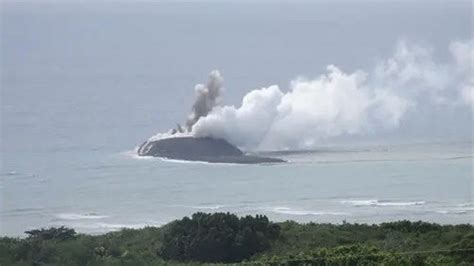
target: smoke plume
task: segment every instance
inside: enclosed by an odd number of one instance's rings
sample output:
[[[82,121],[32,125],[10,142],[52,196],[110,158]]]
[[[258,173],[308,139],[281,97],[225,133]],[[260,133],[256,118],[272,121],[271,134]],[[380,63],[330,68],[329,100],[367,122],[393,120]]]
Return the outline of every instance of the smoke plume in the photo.
[[[223,83],[223,79],[218,70],[213,70],[209,75],[209,79],[206,85],[200,84],[196,85],[195,89],[196,95],[196,99],[192,107],[192,111],[188,118],[186,122],[186,127],[189,132],[193,126],[201,117],[205,117],[216,105],[218,100],[221,93]]]
[[[276,85],[250,91],[244,97],[240,107],[219,105],[218,100],[221,90],[223,80],[218,71],[212,71],[208,84],[196,86],[197,97],[193,106],[193,110],[186,123],[188,135],[199,137],[207,136],[225,139],[231,143],[245,149],[293,149],[310,148],[325,139],[343,135],[359,135],[397,128],[408,113],[415,113],[417,107],[422,104],[455,106],[466,105],[466,110],[472,111],[474,100],[474,79],[471,67],[474,61],[473,41],[453,41],[449,47],[451,58],[448,62],[435,62],[432,49],[399,41],[391,58],[379,61],[370,71],[358,70],[348,73],[333,65],[328,65],[326,73],[311,79],[300,77],[291,82],[288,90],[284,91]]]

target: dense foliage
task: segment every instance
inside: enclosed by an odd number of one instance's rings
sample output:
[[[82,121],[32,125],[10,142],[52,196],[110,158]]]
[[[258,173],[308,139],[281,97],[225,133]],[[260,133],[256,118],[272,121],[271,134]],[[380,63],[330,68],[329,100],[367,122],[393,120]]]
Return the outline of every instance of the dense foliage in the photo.
[[[151,227],[135,230],[128,229],[97,236],[77,234],[74,230],[62,227],[27,231],[27,238],[0,238],[0,265],[151,265],[177,263],[245,261],[250,264],[281,265],[474,265],[474,227],[470,225],[443,225],[421,222],[400,221],[375,225],[342,223],[338,225],[309,223],[301,224],[291,221],[275,224],[271,222],[264,216],[254,216],[238,217],[232,214],[219,213],[211,214],[198,213],[189,218],[185,218],[170,223],[160,228]]]
[[[37,229],[24,232],[28,235],[29,240],[30,239],[43,240],[59,240],[57,241],[72,239],[74,238],[76,234],[75,230],[67,228],[63,226],[58,228],[41,229]]]
[[[261,252],[269,248],[271,241],[276,239],[279,234],[279,226],[270,222],[266,216],[257,215],[256,217],[248,216],[240,218],[233,214],[215,213],[217,214],[195,213],[190,220],[187,216],[181,220],[170,223],[164,228],[163,237],[163,245],[161,251],[162,257],[166,259],[211,262],[237,262],[249,258],[257,252]]]
[[[341,246],[330,248],[324,248],[311,252],[303,252],[294,255],[276,256],[271,257],[263,256],[257,262],[267,265],[395,265],[393,266],[406,265],[460,265],[465,264],[466,266],[471,264],[462,261],[451,256],[442,254],[423,254],[423,252],[416,252],[402,253],[383,251],[373,246],[359,245],[352,245],[348,246]]]

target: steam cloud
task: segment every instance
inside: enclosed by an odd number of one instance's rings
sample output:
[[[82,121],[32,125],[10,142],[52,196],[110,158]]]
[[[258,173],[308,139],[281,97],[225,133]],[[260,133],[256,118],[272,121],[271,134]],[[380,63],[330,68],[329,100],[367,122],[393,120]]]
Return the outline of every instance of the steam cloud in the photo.
[[[472,71],[472,65],[474,61],[473,40],[451,42],[449,49],[452,59],[448,62],[439,63],[434,61],[432,49],[400,41],[397,45],[393,56],[376,64],[370,72],[359,70],[348,73],[333,65],[327,66],[327,73],[313,79],[299,78],[292,81],[288,91],[284,92],[276,85],[251,91],[244,96],[240,107],[219,105],[218,100],[222,87],[223,80],[218,71],[211,72],[209,83],[196,86],[197,97],[193,107],[193,111],[186,123],[188,133],[184,134],[200,137],[208,136],[225,139],[233,144],[246,149],[292,149],[309,148],[326,138],[344,135],[366,134],[374,131],[392,129],[398,127],[407,113],[416,109],[418,104],[466,105],[473,109],[474,99],[474,77]]]

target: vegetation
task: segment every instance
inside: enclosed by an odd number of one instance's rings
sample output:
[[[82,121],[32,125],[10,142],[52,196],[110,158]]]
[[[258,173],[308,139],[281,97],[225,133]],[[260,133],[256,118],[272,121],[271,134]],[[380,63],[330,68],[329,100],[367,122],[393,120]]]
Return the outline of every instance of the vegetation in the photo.
[[[474,227],[470,225],[441,225],[423,222],[400,221],[375,225],[342,223],[338,225],[313,223],[301,224],[290,221],[279,223],[271,223],[267,217],[258,215],[242,217],[227,213],[217,213],[213,214],[195,213],[192,217],[174,221],[160,228],[150,227],[134,230],[128,229],[96,236],[77,234],[74,230],[63,227],[27,231],[25,238],[0,237],[0,265],[138,265],[183,264],[240,262],[244,264],[263,265],[474,265]]]
[[[163,243],[160,253],[164,259],[209,262],[238,262],[249,258],[256,253],[264,251],[270,247],[270,243],[278,237],[279,233],[279,226],[270,222],[266,216],[248,216],[240,218],[235,215],[231,214],[218,213],[214,214],[196,213],[190,219],[186,217],[181,220],[173,222],[164,227],[162,242]]]

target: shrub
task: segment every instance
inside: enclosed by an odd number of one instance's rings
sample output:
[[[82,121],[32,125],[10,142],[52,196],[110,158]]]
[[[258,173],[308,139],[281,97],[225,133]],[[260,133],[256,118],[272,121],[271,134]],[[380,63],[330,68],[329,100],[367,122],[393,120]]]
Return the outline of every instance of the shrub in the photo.
[[[443,227],[442,226],[438,224],[431,223],[419,221],[413,222],[407,220],[404,220],[400,221],[387,223],[383,223],[379,226],[385,230],[389,230],[398,231],[406,233],[426,233],[430,231],[435,231],[439,230]]]
[[[76,234],[75,230],[62,226],[58,228],[51,227],[53,228],[46,229],[42,228],[43,229],[37,229],[24,232],[28,235],[29,240],[30,239],[39,240],[57,240],[61,241],[73,239],[75,238]]]

